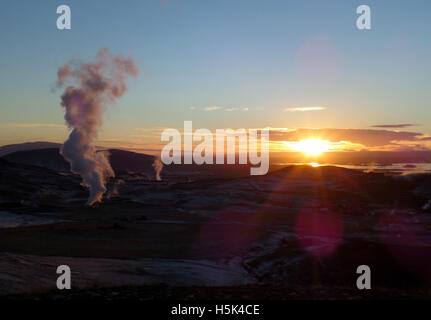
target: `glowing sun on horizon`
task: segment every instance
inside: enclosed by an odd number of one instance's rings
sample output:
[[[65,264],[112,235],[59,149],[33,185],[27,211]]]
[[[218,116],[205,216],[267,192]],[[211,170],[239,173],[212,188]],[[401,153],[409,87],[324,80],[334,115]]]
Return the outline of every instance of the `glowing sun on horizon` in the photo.
[[[301,140],[296,143],[293,148],[297,151],[306,153],[308,155],[317,155],[323,152],[328,152],[331,148],[331,144],[327,141],[316,139],[308,139],[306,140]]]

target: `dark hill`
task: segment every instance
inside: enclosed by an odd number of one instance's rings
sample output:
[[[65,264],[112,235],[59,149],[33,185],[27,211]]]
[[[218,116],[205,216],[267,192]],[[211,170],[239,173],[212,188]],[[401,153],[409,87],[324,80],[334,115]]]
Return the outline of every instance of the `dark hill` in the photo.
[[[1,158],[10,162],[37,166],[61,172],[70,172],[70,165],[59,152],[59,148],[47,148],[49,149],[44,149],[20,151],[14,152]],[[117,174],[128,171],[129,172],[153,172],[152,164],[154,160],[154,156],[116,149],[109,149],[109,157],[112,167]]]
[[[68,162],[59,153],[59,148],[46,148],[48,149],[43,149],[19,151],[8,154],[2,157],[4,159],[10,162],[15,163],[30,165],[46,168],[57,171],[66,172],[70,172],[70,166]]]
[[[17,144],[13,144],[2,146],[0,146],[0,157],[4,156],[11,153],[19,151],[24,151],[40,149],[55,148],[59,148],[61,144],[49,142],[27,142],[25,143]]]

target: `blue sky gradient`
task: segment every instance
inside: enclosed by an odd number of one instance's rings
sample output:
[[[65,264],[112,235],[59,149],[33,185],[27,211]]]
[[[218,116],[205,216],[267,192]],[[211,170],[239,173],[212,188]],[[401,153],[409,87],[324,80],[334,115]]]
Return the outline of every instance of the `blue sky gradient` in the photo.
[[[184,120],[192,120],[195,127],[216,128],[264,127],[367,128],[376,124],[417,123],[416,131],[431,134],[430,82],[431,66],[431,1],[402,1],[369,0],[359,1],[311,1],[200,0],[188,1],[173,0],[123,1],[18,1],[1,1],[0,8],[0,124],[0,145],[23,140],[63,139],[67,132],[64,128],[13,128],[12,124],[63,124],[64,113],[59,103],[61,90],[53,90],[57,69],[72,58],[91,60],[101,47],[108,47],[112,52],[134,56],[140,69],[139,79],[129,81],[129,90],[107,113],[101,138],[128,140],[133,134],[133,128],[166,127],[181,127]],[[72,12],[72,30],[59,31],[56,27],[56,7],[61,4],[69,5]],[[356,6],[368,4],[372,11],[372,30],[360,31],[356,28]],[[285,112],[286,108],[322,106],[325,110],[305,112]],[[221,106],[217,111],[204,111],[207,106]],[[231,113],[225,110],[235,108]]]

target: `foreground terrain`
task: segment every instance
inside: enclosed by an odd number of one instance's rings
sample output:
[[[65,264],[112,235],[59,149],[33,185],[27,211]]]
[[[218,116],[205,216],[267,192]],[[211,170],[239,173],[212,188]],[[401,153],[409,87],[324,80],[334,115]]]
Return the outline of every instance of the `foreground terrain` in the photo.
[[[431,180],[430,175],[391,176],[332,167],[314,168],[307,166],[273,167],[269,175],[249,177],[247,168],[221,167],[168,167],[162,173],[163,181],[156,181],[150,171],[132,172],[117,169],[117,178],[110,180],[104,202],[94,207],[84,207],[89,192],[80,185],[80,177],[65,171],[58,171],[0,159],[0,294],[8,297],[59,299],[103,297],[109,299],[124,297],[151,299],[177,298],[228,299],[386,298],[428,298],[431,278],[431,217],[429,205]],[[56,269],[61,263],[71,266],[73,291],[66,296],[56,290]],[[363,263],[371,267],[373,290],[370,294],[356,289],[356,268]]]

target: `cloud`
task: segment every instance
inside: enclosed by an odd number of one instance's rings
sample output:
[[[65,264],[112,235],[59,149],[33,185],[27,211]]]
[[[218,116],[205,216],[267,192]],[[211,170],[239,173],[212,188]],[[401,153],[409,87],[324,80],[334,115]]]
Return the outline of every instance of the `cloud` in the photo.
[[[195,110],[196,108],[192,106],[193,107],[189,107],[189,110]]]
[[[248,107],[240,108],[234,107],[232,108],[227,108],[226,111],[231,112],[235,111],[240,110],[244,112],[249,111],[249,108]]]
[[[153,127],[149,128],[141,127],[135,127],[137,128],[133,128],[133,133],[129,134],[128,133],[128,137],[135,138],[149,138],[160,139],[161,132],[166,129],[169,129],[166,127]]]
[[[270,135],[272,141],[298,141],[306,139],[319,139],[331,142],[340,142],[347,141],[351,143],[363,145],[365,147],[378,147],[390,145],[395,145],[398,141],[414,142],[431,141],[431,137],[425,137],[424,134],[416,132],[398,131],[367,129],[346,129],[324,128],[319,129],[305,128],[297,128],[299,129],[285,130],[278,130],[280,129],[271,130]]]
[[[378,128],[403,128],[407,127],[416,126],[415,124],[385,124],[381,125],[374,125],[371,127]]]
[[[203,108],[204,111],[214,111],[223,109],[227,112],[232,112],[241,110],[242,111],[247,111],[250,109],[247,107],[242,107],[244,108],[236,107],[231,107],[213,106],[208,106]],[[189,108],[193,110],[196,108],[194,107]]]
[[[219,106],[208,106],[203,109],[206,111],[213,111],[218,110],[223,108]]]
[[[0,126],[4,127],[13,128],[39,128],[43,127],[50,128],[66,128],[66,125],[64,124],[56,124],[36,123],[0,123]]]
[[[317,111],[324,110],[327,108],[320,106],[312,106],[310,107],[298,107],[288,108],[284,109],[285,113],[286,111],[291,112],[300,112],[313,111]]]
[[[149,127],[151,128],[145,127],[137,127],[133,128],[134,131],[143,132],[160,132],[166,129],[168,129],[168,127]]]

